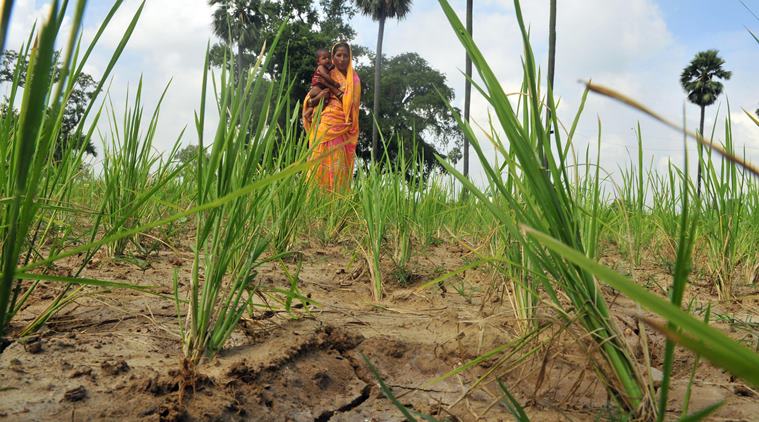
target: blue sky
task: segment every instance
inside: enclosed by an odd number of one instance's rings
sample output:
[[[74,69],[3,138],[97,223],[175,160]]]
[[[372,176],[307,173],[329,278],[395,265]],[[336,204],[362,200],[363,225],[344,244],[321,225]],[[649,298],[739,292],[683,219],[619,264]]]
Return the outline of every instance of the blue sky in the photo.
[[[671,30],[679,40],[689,43],[698,43],[707,42],[715,34],[739,31],[745,31],[743,26],[756,26],[757,21],[738,0],[715,1],[703,0],[663,0],[658,3]],[[759,1],[745,0],[744,3],[759,14]]]
[[[759,162],[759,130],[742,115],[741,107],[751,110],[759,108],[759,92],[754,77],[759,59],[759,47],[743,26],[749,27],[759,34],[759,22],[736,0],[715,1],[699,0],[559,0],[556,91],[562,100],[559,117],[569,121],[573,116],[583,90],[576,80],[592,78],[596,82],[614,87],[640,100],[676,121],[682,120],[684,96],[678,81],[680,71],[698,50],[718,48],[734,77],[725,83],[720,119],[724,118],[727,98],[731,104],[736,144],[744,146],[753,161]],[[147,108],[150,108],[169,78],[174,80],[164,104],[159,131],[159,144],[166,148],[185,125],[191,125],[193,112],[199,102],[203,54],[210,36],[210,11],[206,0],[149,0],[137,30],[115,72],[110,94],[116,104],[121,104],[127,85],[134,86],[142,73],[145,78]],[[590,97],[576,139],[579,148],[596,143],[596,116],[603,121],[602,159],[611,173],[624,162],[635,147],[634,127],[640,119],[644,135],[644,152],[656,168],[662,168],[668,160],[682,161],[681,136],[633,112],[602,98]],[[435,68],[443,72],[457,94],[456,105],[463,103],[463,52],[435,0],[416,0],[408,18],[387,23],[384,53],[393,55],[409,51],[416,51]],[[521,47],[511,0],[475,0],[475,38],[507,90],[518,90],[521,78]],[[530,24],[535,52],[544,68],[547,45],[548,0],[527,0],[522,5],[526,21]],[[86,70],[97,77],[138,4],[136,0],[127,0]],[[10,34],[9,49],[22,39],[47,2],[38,0],[17,0]],[[375,48],[377,23],[359,15],[352,23],[357,32],[356,43]],[[91,1],[85,24],[85,36],[90,35],[110,7],[110,0]],[[474,96],[472,118],[483,124],[487,121],[488,106],[483,98]],[[686,105],[689,127],[697,125],[697,108]],[[463,17],[464,0],[450,0]],[[746,4],[759,13],[759,0],[745,0]],[[708,124],[713,121],[717,106],[708,111]],[[195,143],[191,130],[182,142]]]

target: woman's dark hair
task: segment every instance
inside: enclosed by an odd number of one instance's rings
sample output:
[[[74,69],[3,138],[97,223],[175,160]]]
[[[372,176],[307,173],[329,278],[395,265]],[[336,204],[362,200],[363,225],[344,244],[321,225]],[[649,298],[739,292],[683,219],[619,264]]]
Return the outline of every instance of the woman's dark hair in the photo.
[[[351,49],[350,45],[346,42],[340,42],[336,44],[335,45],[332,50],[332,54],[334,55],[338,48],[343,47],[348,51],[348,53],[352,55]]]

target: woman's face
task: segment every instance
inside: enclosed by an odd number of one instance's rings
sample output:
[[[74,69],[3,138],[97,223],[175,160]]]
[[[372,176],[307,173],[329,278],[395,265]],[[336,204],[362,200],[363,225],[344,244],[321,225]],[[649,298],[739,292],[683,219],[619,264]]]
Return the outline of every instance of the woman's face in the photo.
[[[350,59],[350,55],[348,49],[343,46],[339,46],[335,51],[332,60],[337,69],[343,72],[347,71]]]

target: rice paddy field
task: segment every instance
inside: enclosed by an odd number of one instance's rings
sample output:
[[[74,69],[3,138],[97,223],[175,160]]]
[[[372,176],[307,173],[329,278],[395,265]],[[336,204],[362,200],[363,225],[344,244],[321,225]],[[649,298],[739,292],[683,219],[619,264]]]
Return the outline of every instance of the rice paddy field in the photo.
[[[350,191],[325,193],[309,182],[310,154],[297,106],[288,102],[289,78],[265,84],[266,54],[240,80],[224,69],[207,70],[192,127],[182,136],[199,146],[188,160],[179,158],[180,139],[171,151],[157,152],[153,144],[161,113],[143,108],[149,94],[137,90],[120,116],[102,99],[92,101],[75,133],[86,140],[96,135],[95,127],[109,126],[101,172],[87,170],[82,143],[56,144],[66,102],[93,46],[79,43],[83,3],[72,4],[73,33],[62,33],[62,8],[54,8],[21,52],[30,60],[15,76],[10,92],[19,112],[4,114],[0,124],[0,219],[2,278],[0,288],[0,420],[151,420],[426,421],[759,420],[759,171],[734,150],[730,119],[718,123],[707,138],[674,125],[684,143],[699,143],[701,153],[658,173],[644,169],[642,143],[616,183],[610,184],[598,149],[576,151],[572,142],[577,122],[590,116],[557,114],[552,94],[544,92],[522,19],[524,75],[521,96],[508,96],[446,0],[440,5],[470,56],[494,116],[486,128],[459,122],[486,174],[485,184],[473,184],[444,159],[445,172],[428,172],[413,151],[392,162],[358,163]],[[586,95],[607,95],[611,106],[646,108],[609,88],[588,84]],[[140,17],[139,9],[101,80],[106,81]],[[61,75],[51,76],[56,42],[63,44]],[[11,2],[3,2],[1,36],[6,35]],[[688,169],[701,164],[704,177],[700,189]],[[209,114],[225,116],[206,138]],[[496,157],[484,155],[484,141],[495,147]],[[264,95],[263,109],[254,111],[253,99]],[[109,28],[107,19],[92,44]],[[274,39],[269,51],[283,47]]]

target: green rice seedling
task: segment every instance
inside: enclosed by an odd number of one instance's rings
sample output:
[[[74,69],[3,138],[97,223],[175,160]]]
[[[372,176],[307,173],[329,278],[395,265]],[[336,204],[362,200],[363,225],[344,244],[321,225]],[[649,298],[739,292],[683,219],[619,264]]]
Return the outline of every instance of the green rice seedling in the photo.
[[[745,194],[747,175],[734,163],[722,157],[718,171],[712,158],[712,154],[708,153],[704,167],[705,171],[704,197],[707,205],[704,210],[706,223],[703,232],[706,238],[708,259],[718,296],[722,300],[728,300],[733,297],[734,281],[737,274],[736,268],[747,256],[751,244],[748,240],[748,231],[744,230],[746,209]],[[725,138],[724,149],[733,153],[732,125],[728,108],[728,116],[725,121]]]
[[[177,173],[173,163],[180,147],[181,133],[165,158],[155,151],[153,143],[157,127],[161,104],[169,87],[168,84],[160,97],[145,130],[143,127],[142,78],[140,78],[132,106],[128,93],[125,100],[124,113],[120,129],[114,107],[110,104],[110,130],[108,134],[109,142],[104,142],[103,177],[104,225],[106,229],[112,231],[123,228],[129,229],[140,226],[148,209],[144,204],[140,207],[135,207],[135,203],[140,197],[142,192],[150,191],[153,186],[161,186],[175,178]],[[134,239],[128,237],[120,240],[109,246],[109,251],[114,256],[123,256],[128,245]]]
[[[585,169],[584,175],[580,180],[579,175],[575,175],[577,188],[575,195],[578,204],[577,209],[581,211],[575,215],[580,222],[581,232],[584,244],[587,249],[586,253],[590,258],[598,258],[598,248],[600,229],[604,222],[601,213],[601,191],[600,187],[601,179],[600,175],[601,169],[600,160],[601,138],[601,123],[599,118],[598,123],[598,135],[596,147],[596,156],[594,164],[590,158],[590,146],[586,149],[584,170]],[[575,168],[580,167],[576,165]]]
[[[745,208],[743,231],[745,231],[747,245],[754,245],[759,244],[759,186],[753,178],[749,178],[745,191],[744,197],[746,209]],[[743,278],[748,283],[756,287],[759,282],[759,251],[754,249],[750,251],[745,261],[743,268]]]
[[[494,259],[490,265],[509,282],[511,289],[507,289],[509,299],[516,318],[518,334],[526,334],[534,329],[535,315],[540,298],[536,294],[538,284],[532,272],[536,270],[519,239],[514,237],[510,231],[505,229],[496,217],[495,221],[489,222],[486,227],[499,227],[491,241],[491,249],[490,256]],[[491,120],[489,138],[503,154],[503,163],[498,165],[497,155],[494,167],[501,176],[501,184],[492,179],[488,180],[489,185],[486,191],[493,203],[503,210],[509,210],[511,204],[500,194],[502,189],[517,201],[521,202],[522,195],[519,186],[525,182],[525,176],[519,172],[519,167],[514,150],[506,151],[502,149],[503,143]],[[521,107],[521,101],[517,108],[523,112],[523,119],[529,120],[531,111]],[[477,206],[480,199],[471,196],[470,202]],[[477,208],[487,208],[482,205]],[[505,262],[500,258],[505,256]],[[513,219],[514,214],[509,211]]]
[[[656,254],[665,266],[671,267],[676,253],[677,235],[678,191],[678,183],[682,182],[681,175],[670,160],[667,164],[667,170],[664,175],[656,173],[652,174],[651,181],[652,202],[650,214],[651,223],[655,234],[652,239],[656,239],[655,245],[657,252]]]
[[[208,52],[204,74],[200,110],[196,118],[199,149],[195,164],[197,173],[196,200],[199,204],[214,203],[232,195],[238,190],[250,187],[246,194],[197,214],[196,221],[196,240],[189,296],[189,306],[181,333],[185,359],[183,365],[191,374],[203,357],[212,357],[221,349],[242,315],[250,305],[258,287],[255,283],[256,269],[264,260],[262,256],[271,239],[263,228],[271,215],[272,183],[294,174],[278,170],[274,164],[273,153],[277,138],[277,121],[285,106],[291,84],[285,83],[286,77],[277,85],[271,84],[266,94],[263,109],[257,117],[251,113],[255,99],[262,86],[264,69],[269,65],[270,55],[263,62],[261,57],[247,73],[244,83],[237,82],[233,73],[223,66],[218,86],[213,87],[218,94],[217,109],[221,117],[207,159],[204,153],[205,96],[208,78]],[[271,47],[276,48],[279,34]]]
[[[68,4],[52,1],[49,15],[35,35],[33,46],[30,50],[22,97],[17,119],[5,118],[2,124],[2,133],[7,134],[0,141],[0,155],[3,159],[0,168],[2,197],[9,199],[2,205],[0,231],[3,240],[2,253],[2,280],[0,284],[0,337],[4,334],[12,318],[20,309],[40,280],[71,283],[71,278],[47,277],[43,274],[27,274],[32,260],[46,265],[54,261],[58,255],[42,259],[38,247],[48,231],[55,216],[44,211],[57,207],[61,210],[67,209],[54,201],[66,199],[71,187],[72,175],[81,167],[82,148],[65,148],[60,157],[56,157],[56,140],[61,129],[64,108],[91,52],[122,2],[116,1],[84,53],[80,57],[81,25],[86,1],[79,0],[74,7],[71,29],[65,48],[59,77],[55,80],[51,74],[56,56],[55,45],[59,35]],[[98,94],[129,39],[142,9],[141,4],[107,66],[95,92]],[[94,101],[91,101],[82,118],[74,136],[85,141],[79,147],[85,145],[91,136],[100,113],[93,116],[89,132],[83,130]],[[8,18],[13,2],[5,2],[3,9],[3,26],[0,30],[3,41],[8,29]],[[17,72],[10,91],[15,95],[21,85]],[[37,280],[30,285],[23,284],[22,278]],[[24,269],[17,268],[20,262]]]
[[[537,283],[532,273],[535,269],[530,260],[529,255],[522,244],[507,233],[502,233],[500,237],[508,240],[505,249],[500,255],[506,257],[508,263],[499,263],[499,267],[507,276],[507,280],[511,281],[512,293],[510,299],[517,323],[517,334],[524,334],[534,329],[535,316],[540,299],[536,291]]]
[[[273,189],[272,200],[272,228],[271,233],[273,237],[272,243],[272,247],[275,254],[279,254],[287,252],[291,250],[299,231],[303,226],[302,215],[306,197],[309,187],[303,175],[295,175],[290,178],[277,183]]]
[[[593,273],[602,281],[620,292],[646,309],[663,317],[671,324],[675,325],[678,329],[672,329],[651,319],[644,318],[645,322],[666,335],[669,339],[709,360],[713,364],[723,369],[755,386],[759,386],[759,355],[729,337],[720,331],[695,318],[683,310],[607,267],[589,259],[583,254],[547,235],[525,227],[529,236],[579,266]]]
[[[294,271],[286,264],[284,260],[280,260],[276,263],[282,271],[289,283],[289,288],[283,288],[270,285],[269,286],[263,285],[259,286],[255,292],[255,294],[261,301],[252,301],[247,311],[251,317],[255,317],[259,311],[268,312],[285,312],[291,319],[296,319],[300,318],[299,309],[308,314],[312,305],[318,305],[318,303],[303,293],[298,286],[299,276],[302,269],[303,260],[296,258]]]
[[[277,182],[272,187],[272,246],[276,255],[289,251],[292,247],[300,228],[304,226],[302,216],[306,203],[309,187],[304,174],[297,174]],[[274,166],[277,170],[282,170],[292,163],[304,160],[309,152],[307,141],[297,135],[299,116],[297,107],[292,115],[286,119],[287,125],[284,132],[280,133],[281,141],[276,152],[276,160]]]
[[[699,203],[693,206],[689,204],[692,188],[690,184],[684,182],[679,185],[681,190],[680,219],[676,261],[672,284],[669,290],[670,303],[628,279],[604,266],[587,258],[581,252],[550,236],[528,227],[523,227],[529,236],[570,261],[593,274],[645,308],[667,319],[667,325],[642,317],[647,323],[666,335],[665,352],[662,383],[656,416],[658,421],[664,419],[668,401],[669,386],[674,359],[674,344],[678,343],[694,352],[707,358],[714,364],[723,368],[754,385],[759,384],[759,356],[744,346],[734,341],[721,332],[700,321],[681,309],[682,301],[692,263],[692,257],[701,207]],[[707,416],[718,408],[722,403],[716,403],[683,419],[698,420]]]
[[[358,168],[354,174],[355,175],[351,182],[351,189],[346,189],[340,192],[326,192],[321,189],[309,189],[306,198],[304,218],[308,219],[309,223],[305,225],[307,237],[314,237],[322,246],[335,245],[346,239],[346,228],[363,225],[357,217],[361,192],[358,188],[358,177],[362,168]]]
[[[361,246],[368,264],[372,284],[371,288],[374,301],[381,301],[383,294],[381,264],[382,246],[388,223],[389,206],[385,194],[383,173],[380,165],[370,165],[367,170],[359,171],[357,187],[361,212],[360,216],[367,231],[365,239],[366,244]]]
[[[539,299],[536,293],[536,280],[531,272],[534,268],[522,244],[496,220],[486,226],[491,227],[499,227],[491,238],[490,255],[493,259],[490,265],[501,274],[510,285],[511,289],[506,289],[516,319],[517,333],[522,334],[528,333],[534,328],[535,316]],[[501,151],[503,155],[503,163],[499,166],[497,158],[494,167],[502,177],[502,184],[490,179],[488,181],[489,185],[486,191],[492,202],[502,209],[508,210],[510,206],[509,202],[503,199],[500,188],[509,193],[511,197],[519,201],[522,195],[519,189],[520,184],[524,182],[524,177],[519,171],[514,151]],[[491,120],[489,140],[498,146],[503,146],[502,142]],[[468,202],[473,203],[479,208],[487,208],[478,204],[479,198],[470,195]],[[529,119],[529,111],[518,105],[517,110],[523,110],[523,118]],[[505,261],[500,258],[505,256]]]
[[[501,380],[498,380],[498,385],[503,395],[501,402],[504,406],[514,418],[515,421],[520,422],[529,422],[530,420],[525,411],[522,405],[515,399],[506,386]]]
[[[671,304],[680,309],[692,264],[692,255],[696,238],[696,230],[698,222],[700,206],[691,207],[689,203],[689,186],[685,183],[681,183],[681,199],[678,248],[672,284],[669,290]],[[675,343],[669,338],[665,344],[662,384],[659,393],[659,405],[657,415],[657,420],[662,421],[666,412],[668,399],[669,387],[674,359],[674,349]],[[678,327],[670,322],[667,328],[674,330]],[[687,154],[685,168],[687,174]],[[695,216],[690,214],[695,211]]]
[[[106,146],[105,157],[103,164],[103,190],[102,199],[94,223],[89,231],[89,241],[93,242],[99,236],[106,238],[117,235],[121,231],[134,229],[149,219],[146,212],[150,203],[164,186],[176,177],[181,168],[175,168],[171,163],[179,145],[178,141],[168,155],[168,160],[152,152],[152,147],[145,149],[144,144],[152,144],[152,137],[157,125],[158,106],[148,127],[148,134],[141,149],[139,137],[141,114],[141,83],[133,110],[126,108],[124,123],[124,143],[113,140],[122,138],[117,129],[112,132],[112,149]],[[69,284],[21,331],[20,335],[29,335],[38,330],[53,316],[83,293],[83,287]],[[123,235],[111,243],[106,243],[114,256],[121,256],[128,242],[133,239],[135,235]],[[78,278],[101,246],[96,246],[83,253],[78,266],[73,272],[74,279]],[[144,265],[144,261],[134,258],[131,262]]]
[[[73,214],[87,213],[82,208],[71,201],[72,190],[77,186],[78,175],[83,171],[82,156],[86,150],[82,146],[90,138],[81,136],[72,136],[68,139],[81,139],[79,143],[59,138],[52,142],[56,150],[43,172],[37,194],[39,198],[44,198],[30,230],[29,238],[21,257],[21,263],[24,265],[35,259],[45,255],[53,255],[61,249],[71,234],[72,228],[66,220]],[[3,139],[12,139],[19,115],[13,107],[22,84],[21,74],[29,70],[24,65],[29,61],[29,49],[35,32],[32,32],[24,47],[20,49],[17,61],[2,125]],[[46,114],[52,112],[49,108]],[[44,249],[39,246],[45,245]]]
[[[308,206],[310,218],[318,220],[318,224],[314,227],[315,236],[321,244],[326,245],[334,244],[339,238],[344,229],[350,224],[351,218],[355,215],[356,203],[359,197],[359,192],[353,191],[336,195],[328,195],[318,190],[312,190],[308,196]]]
[[[39,211],[46,204],[42,202],[29,204],[31,195],[23,196],[23,200],[8,201],[10,208],[3,208],[3,211],[12,210],[2,216],[11,223],[2,226],[14,241],[4,243],[4,254],[2,258],[5,266],[11,267],[13,271],[2,273],[4,284],[0,285],[0,299],[4,330],[18,306],[8,306],[8,302],[13,303],[20,297],[19,303],[29,297],[29,292],[40,282],[49,282],[83,286],[96,286],[110,288],[129,288],[149,293],[152,287],[78,277],[80,271],[97,250],[103,246],[148,230],[232,203],[245,196],[269,186],[273,182],[301,171],[308,166],[304,163],[295,163],[283,171],[263,175],[229,191],[225,195],[164,217],[130,229],[120,229],[114,233],[108,233],[98,238],[99,229],[102,219],[102,212],[95,213],[96,218],[92,228],[89,240],[46,257],[41,256],[25,265],[16,268],[20,249],[11,248],[11,244],[18,245],[24,242],[18,233],[29,233],[29,221],[40,216]],[[36,182],[49,175],[43,171],[52,166],[49,162],[54,152],[52,141],[57,130],[60,126],[62,111],[45,113],[45,117],[56,116],[58,120],[48,122],[54,130],[41,133],[52,136],[48,138],[37,136],[42,129],[33,125],[30,134],[36,136],[37,143],[26,143],[4,144],[0,143],[0,147],[6,152],[22,150],[21,157],[28,153],[34,160],[20,161],[10,161],[13,175],[22,174],[26,181],[33,176]],[[39,91],[30,89],[40,84],[35,75],[43,73],[36,63],[36,54],[48,53],[47,61],[52,61],[52,40],[45,38],[53,34],[61,24],[62,19],[52,19],[57,16],[62,16],[64,8],[58,8],[55,1],[51,10],[52,18],[45,24],[39,38],[43,40],[39,45],[39,50],[33,50],[29,66],[32,70],[27,73],[27,83],[25,87],[25,97],[19,115],[23,117],[25,112],[29,110],[28,104],[42,101],[28,99],[41,97]],[[117,1],[96,33],[93,41],[80,60],[78,54],[65,56],[63,74],[67,75],[68,66],[80,73],[83,65],[122,2]],[[74,276],[61,276],[45,274],[43,270],[53,263],[73,256],[82,256],[82,265]],[[81,287],[79,287],[69,294],[66,288],[27,329],[37,329],[48,318],[70,301]],[[104,83],[119,57],[136,25],[144,3],[137,10],[115,52],[105,70],[105,75],[96,88],[96,92],[100,92]],[[69,81],[63,90],[63,83],[60,79],[53,94],[46,94],[53,105],[51,110],[61,110],[61,98],[65,98],[70,94],[73,82]],[[79,0],[75,14],[77,25],[72,26],[74,30],[67,53],[71,51],[79,28],[85,2]],[[21,185],[14,181],[5,185],[17,189],[22,185],[22,192],[31,192],[39,196],[39,190],[33,190],[38,184],[28,183]],[[28,125],[22,118],[13,129],[16,136],[9,140],[24,139],[23,132]],[[134,206],[139,207],[161,187],[155,186],[140,195]],[[21,296],[20,280],[31,280],[34,284]],[[91,138],[99,112],[92,117],[94,121],[87,132],[86,139]],[[37,118],[37,123],[47,128],[45,121],[36,116],[34,111],[29,111],[29,117]],[[82,135],[84,124],[88,120],[83,117],[77,130],[77,136]],[[49,83],[48,89],[52,89],[53,85],[50,79],[43,78],[43,82]],[[85,117],[89,114],[93,101],[84,112]],[[202,129],[203,117],[198,117],[199,125]],[[39,144],[45,144],[47,148],[39,149]],[[264,122],[259,121],[259,129],[264,126]],[[248,161],[248,168],[252,167],[253,161]],[[9,253],[17,254],[11,260]],[[7,300],[12,291],[12,301]],[[22,205],[17,208],[13,203]],[[30,85],[28,81],[37,81]],[[40,164],[48,164],[46,168]],[[63,154],[64,159],[69,155]]]
[[[90,230],[90,241],[94,241],[103,229],[102,237],[108,237],[121,231],[138,227],[145,221],[149,203],[168,182],[174,179],[181,168],[175,168],[172,163],[179,144],[178,140],[166,159],[153,151],[152,142],[157,125],[159,108],[166,91],[162,95],[150,120],[144,140],[140,136],[142,117],[141,99],[142,85],[140,80],[134,105],[131,110],[126,103],[123,132],[114,126],[116,118],[111,105],[111,148],[106,144],[103,165],[103,186],[102,201],[94,223]],[[73,301],[84,291],[69,284],[50,302],[46,308],[21,331],[21,335],[28,335],[36,331],[65,306]],[[124,236],[108,246],[112,255],[121,256],[133,236]],[[78,267],[73,273],[73,277],[78,277],[99,248],[92,248],[83,255]],[[139,264],[138,260],[131,260]]]
[[[455,32],[471,57],[483,82],[481,90],[496,114],[500,129],[505,133],[523,179],[514,181],[521,195],[517,198],[507,190],[500,172],[495,169],[484,154],[470,126],[463,121],[459,123],[478,156],[486,174],[496,190],[494,194],[503,199],[508,206],[502,207],[445,161],[441,162],[471,192],[487,207],[514,239],[519,240],[533,265],[540,270],[535,277],[563,319],[576,322],[587,334],[587,339],[596,352],[593,356],[597,374],[613,399],[626,411],[638,415],[650,415],[653,411],[651,399],[647,394],[646,383],[633,356],[611,316],[606,302],[591,272],[567,262],[563,257],[524,235],[520,230],[520,225],[526,225],[561,239],[585,256],[589,251],[581,230],[581,219],[577,216],[583,212],[573,195],[566,163],[566,146],[561,139],[552,96],[549,91],[548,102],[552,112],[552,125],[555,129],[554,137],[550,140],[548,128],[544,127],[540,110],[537,72],[519,2],[514,2],[525,50],[524,66],[528,97],[525,101],[525,107],[530,107],[529,118],[519,119],[492,70],[446,0],[439,0]],[[543,143],[547,169],[543,168],[535,147],[539,138]],[[495,144],[503,157],[508,155],[505,146]],[[564,295],[571,304],[570,308],[560,298]]]
[[[440,235],[440,229],[442,228],[446,209],[449,208],[447,193],[442,185],[442,177],[438,176],[433,176],[424,184],[423,189],[416,193],[418,199],[415,203],[413,218],[413,227],[415,236],[423,245],[428,246],[432,245],[439,241]]]
[[[650,188],[650,182],[644,170],[641,124],[638,124],[636,129],[637,141],[637,159],[635,165],[631,163],[629,167],[620,169],[621,183],[617,188],[617,202],[618,212],[622,221],[622,242],[623,250],[631,264],[635,266],[640,265],[642,246],[650,242],[650,233],[646,225],[647,215],[645,207],[645,201]]]
[[[417,157],[417,146],[415,140],[411,144],[412,155],[407,158],[406,146],[402,138],[398,138],[398,155],[395,163],[391,163],[386,148],[385,165],[389,170],[386,175],[389,192],[388,204],[392,217],[392,230],[388,230],[392,234],[393,260],[396,268],[395,272],[400,282],[405,283],[408,276],[407,266],[411,256],[412,234],[412,222],[417,202],[417,196],[422,195],[424,188],[423,168],[420,162],[421,157]]]

